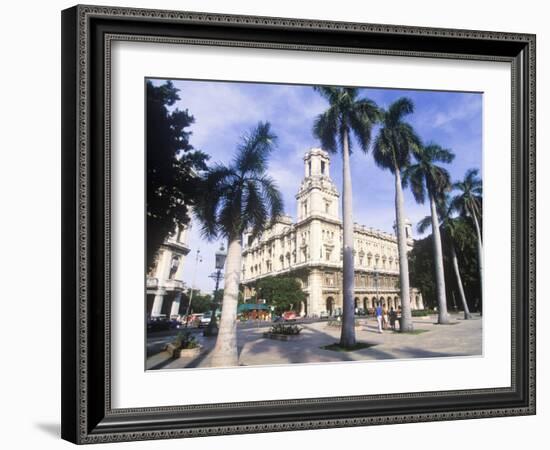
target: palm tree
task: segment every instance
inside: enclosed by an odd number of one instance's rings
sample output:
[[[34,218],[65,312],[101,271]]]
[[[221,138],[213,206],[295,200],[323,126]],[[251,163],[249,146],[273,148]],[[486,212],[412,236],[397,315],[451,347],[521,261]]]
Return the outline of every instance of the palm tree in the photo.
[[[430,144],[415,154],[416,164],[410,165],[405,172],[404,177],[405,184],[410,183],[412,192],[417,202],[423,204],[427,194],[430,206],[433,241],[434,260],[437,296],[438,300],[438,323],[445,324],[449,322],[447,307],[442,248],[438,214],[436,202],[440,201],[451,188],[450,173],[436,163],[451,163],[455,156],[450,150],[444,149],[436,144]]]
[[[421,145],[420,139],[410,124],[403,121],[403,117],[414,112],[414,106],[411,100],[403,97],[391,104],[388,110],[382,111],[382,119],[383,125],[374,143],[373,156],[375,161],[378,166],[393,173],[395,178],[395,198],[396,220],[400,274],[400,292],[402,312],[401,331],[411,331],[413,327],[410,300],[409,275],[407,249],[407,237],[405,232],[403,191],[402,186],[402,172],[410,163],[411,154],[418,152]]]
[[[469,169],[466,173],[462,181],[456,182],[452,185],[453,189],[459,192],[451,201],[451,205],[452,209],[458,212],[464,217],[468,217],[472,219],[475,227],[477,238],[479,275],[480,277],[480,286],[483,286],[483,252],[482,235],[479,220],[481,218],[482,198],[482,182],[477,169]]]
[[[362,151],[367,152],[371,138],[372,125],[379,120],[379,110],[374,102],[365,98],[359,98],[359,90],[355,88],[348,88],[319,86],[314,88],[319,93],[328,101],[329,107],[326,111],[316,117],[313,129],[314,134],[320,141],[324,149],[332,153],[337,153],[340,147],[343,163],[343,191],[342,201],[343,223],[343,315],[340,345],[344,347],[350,347],[356,344],[355,334],[354,303],[354,263],[353,240],[352,191],[350,164],[351,143],[349,135],[353,132]]]
[[[211,167],[203,177],[203,196],[196,208],[196,215],[202,226],[202,235],[209,240],[219,237],[227,239],[228,243],[221,317],[218,335],[211,359],[211,366],[233,366],[238,364],[236,319],[241,267],[242,235],[245,230],[250,230],[253,238],[272,225],[275,219],[283,213],[282,196],[273,179],[266,174],[268,158],[276,142],[276,136],[272,133],[270,124],[260,122],[249,134],[245,135],[238,146],[236,156],[229,166],[219,164]]]
[[[441,221],[440,223],[440,227],[447,236],[448,245],[450,249],[451,259],[464,312],[464,319],[467,320],[472,318],[468,305],[464,290],[462,279],[460,272],[457,254],[456,252],[455,245],[459,240],[458,232],[460,225],[457,218],[452,216],[452,209],[449,204],[447,196],[445,196],[445,199],[438,203],[438,213]],[[424,233],[428,227],[432,224],[432,219],[430,215],[421,220],[418,224],[417,228],[419,233]]]

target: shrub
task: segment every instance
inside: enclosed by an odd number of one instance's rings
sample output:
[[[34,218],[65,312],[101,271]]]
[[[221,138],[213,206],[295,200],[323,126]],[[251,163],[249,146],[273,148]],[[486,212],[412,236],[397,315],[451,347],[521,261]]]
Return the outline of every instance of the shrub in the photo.
[[[183,349],[191,349],[195,348],[199,345],[195,336],[191,332],[187,331],[185,332],[179,332],[176,337],[174,343],[178,348]]]
[[[271,328],[269,332],[272,334],[293,335],[297,335],[303,330],[298,325],[276,324],[271,327]]]
[[[435,312],[433,309],[423,309],[421,310],[412,310],[411,313],[412,317],[419,317],[431,315],[436,313]]]

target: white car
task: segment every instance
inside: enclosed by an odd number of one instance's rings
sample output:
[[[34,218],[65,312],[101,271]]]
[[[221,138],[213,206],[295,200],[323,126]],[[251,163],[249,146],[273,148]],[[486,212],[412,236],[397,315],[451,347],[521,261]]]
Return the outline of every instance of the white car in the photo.
[[[210,312],[206,312],[200,317],[198,327],[200,328],[208,326],[210,324],[211,320],[212,313]]]
[[[328,319],[329,317],[329,315],[327,311],[321,311],[319,316],[321,320],[322,319]]]

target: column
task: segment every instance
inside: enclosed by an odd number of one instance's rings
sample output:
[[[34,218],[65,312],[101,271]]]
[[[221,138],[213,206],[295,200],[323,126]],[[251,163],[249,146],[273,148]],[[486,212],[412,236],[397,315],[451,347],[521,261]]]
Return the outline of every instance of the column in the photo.
[[[156,291],[153,305],[151,313],[151,317],[157,317],[162,314],[162,309],[164,297],[166,293],[165,289],[160,289]]]
[[[308,300],[308,308],[307,306],[308,315],[313,316],[319,316],[320,312],[327,309],[323,306],[322,286],[322,272],[317,269],[312,269],[309,275],[308,280],[309,295]]]
[[[321,252],[322,242],[321,229],[321,225],[319,220],[312,220],[309,230],[310,234],[309,246],[310,252],[310,261],[317,262],[321,261]]]
[[[181,292],[176,292],[171,308],[170,317],[177,316],[179,315],[180,304],[181,300],[182,294]]]
[[[417,306],[415,296],[413,291],[411,289],[409,292],[409,301],[411,306],[411,310],[415,310],[418,309]]]

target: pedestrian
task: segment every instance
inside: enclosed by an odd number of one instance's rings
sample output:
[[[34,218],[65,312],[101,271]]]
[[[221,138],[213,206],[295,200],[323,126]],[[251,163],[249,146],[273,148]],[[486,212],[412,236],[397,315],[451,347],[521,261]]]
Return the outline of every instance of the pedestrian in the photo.
[[[383,306],[383,329],[387,329],[388,327],[388,311],[385,303]]]
[[[396,327],[395,324],[396,322],[397,314],[393,307],[391,307],[389,315],[390,325],[391,329],[395,331]]]
[[[378,333],[383,333],[382,326],[382,321],[383,311],[379,301],[375,309],[375,313],[378,326]]]

